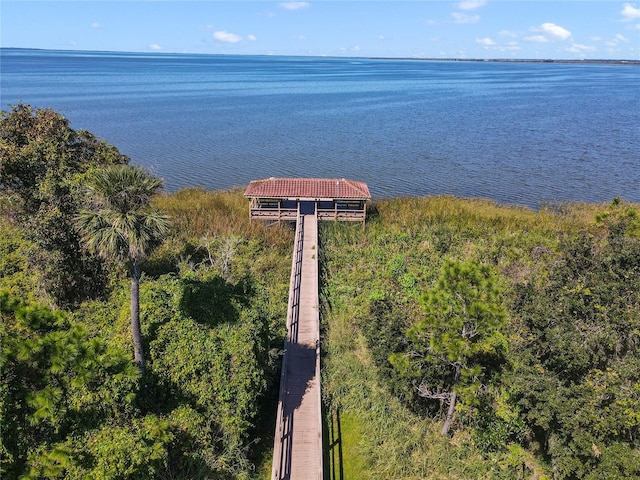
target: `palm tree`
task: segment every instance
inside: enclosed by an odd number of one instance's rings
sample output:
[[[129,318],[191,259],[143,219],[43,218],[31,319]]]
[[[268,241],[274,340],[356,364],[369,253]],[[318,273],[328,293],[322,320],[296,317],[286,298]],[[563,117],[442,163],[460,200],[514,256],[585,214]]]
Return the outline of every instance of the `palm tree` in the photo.
[[[141,273],[141,263],[151,250],[165,238],[169,230],[168,217],[162,213],[149,208],[150,199],[162,186],[162,180],[149,174],[146,170],[137,166],[119,165],[96,171],[88,184],[90,200],[94,208],[81,211],[76,218],[76,225],[86,246],[93,252],[104,258],[129,263],[131,286],[131,324],[134,347],[134,360],[144,373],[144,357],[140,325],[139,304],[139,284]]]

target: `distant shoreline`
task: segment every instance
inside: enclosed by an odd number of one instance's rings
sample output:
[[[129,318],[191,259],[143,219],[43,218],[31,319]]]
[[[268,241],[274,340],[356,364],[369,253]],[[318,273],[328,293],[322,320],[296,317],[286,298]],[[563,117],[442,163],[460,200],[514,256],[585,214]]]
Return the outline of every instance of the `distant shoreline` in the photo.
[[[560,59],[476,59],[472,58],[468,59],[456,58],[416,58],[376,57],[371,57],[371,59],[384,60],[404,60],[427,61],[450,62],[471,62],[494,63],[545,63],[568,64],[599,64],[622,65],[629,65],[640,66],[640,60],[627,60],[587,59],[582,60]]]
[[[616,59],[528,59],[489,58],[487,59],[475,58],[447,58],[425,57],[363,57],[303,55],[265,55],[263,54],[247,55],[209,53],[188,53],[166,52],[101,51],[85,50],[48,49],[34,48],[10,47],[0,47],[0,51],[32,51],[78,53],[78,54],[87,53],[115,54],[130,55],[154,55],[158,56],[167,55],[181,56],[179,55],[216,56],[279,57],[320,58],[355,59],[409,61],[454,62],[508,63],[540,63],[573,64],[583,65],[587,64],[600,65],[625,65],[640,66],[640,60]]]

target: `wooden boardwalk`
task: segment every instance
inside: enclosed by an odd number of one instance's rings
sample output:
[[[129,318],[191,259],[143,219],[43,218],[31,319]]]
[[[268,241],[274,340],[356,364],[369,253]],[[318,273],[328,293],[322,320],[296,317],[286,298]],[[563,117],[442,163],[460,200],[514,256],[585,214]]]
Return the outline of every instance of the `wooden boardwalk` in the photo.
[[[285,344],[276,426],[272,472],[272,480],[323,480],[323,471],[319,333],[317,216],[312,214],[298,216],[293,257],[287,323],[288,334]]]

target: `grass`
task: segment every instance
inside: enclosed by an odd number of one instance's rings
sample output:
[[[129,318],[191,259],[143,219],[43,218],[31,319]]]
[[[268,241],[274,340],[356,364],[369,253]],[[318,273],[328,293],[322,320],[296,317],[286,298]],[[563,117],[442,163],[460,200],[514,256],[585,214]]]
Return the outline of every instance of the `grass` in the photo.
[[[339,410],[328,414],[327,423],[329,426],[329,445],[325,455],[329,455],[329,471],[324,476],[330,480],[346,480],[351,479],[366,478],[366,468],[363,457],[359,451],[359,446],[362,440],[362,426],[361,421],[357,416],[350,413],[341,413]]]
[[[606,209],[607,205],[567,204],[550,205],[537,212],[526,208],[502,206],[487,200],[463,199],[444,197],[398,198],[375,202],[364,233],[360,227],[335,223],[321,225],[322,318],[324,329],[323,392],[331,411],[340,411],[341,462],[332,464],[332,480],[345,478],[416,479],[520,478],[521,466],[527,464],[527,478],[544,478],[544,470],[532,454],[515,445],[488,458],[476,449],[469,429],[459,428],[451,439],[439,435],[440,421],[414,412],[391,391],[372,355],[363,329],[371,321],[369,307],[372,298],[389,298],[401,305],[407,327],[421,315],[419,295],[433,286],[443,259],[472,260],[492,266],[500,276],[506,295],[515,285],[526,283],[534,272],[544,272],[563,238],[578,231],[594,230],[596,215]],[[334,474],[340,465],[345,476]],[[385,342],[381,335],[373,342]]]
[[[320,229],[321,244],[315,249],[322,273],[321,298],[323,334],[323,395],[327,404],[331,458],[329,473],[331,480],[370,478],[383,479],[423,479],[514,478],[510,469],[526,463],[531,478],[543,478],[544,470],[533,453],[512,446],[505,452],[486,458],[475,447],[468,429],[459,428],[451,439],[439,435],[440,421],[415,412],[396,394],[382,375],[365,328],[371,319],[371,299],[393,299],[402,309],[407,326],[421,315],[419,295],[432,287],[443,259],[472,260],[489,265],[499,273],[506,290],[526,283],[533,272],[545,272],[564,237],[583,230],[597,231],[597,216],[614,208],[609,205],[565,204],[548,205],[539,211],[498,205],[492,201],[444,197],[402,198],[375,201],[366,227],[334,222],[323,224]],[[211,192],[200,189],[189,189],[156,198],[153,204],[170,215],[174,229],[167,242],[154,253],[144,274],[143,301],[149,285],[169,269],[204,255],[201,238],[222,238],[233,235],[243,240],[237,247],[230,282],[237,282],[246,274],[250,274],[260,295],[260,315],[268,316],[274,338],[280,339],[284,324],[293,233],[289,226],[269,226],[249,220],[248,205],[240,190]],[[0,237],[0,265],[4,281],[17,291],[34,292],[33,279],[25,274],[28,244],[7,226]],[[126,333],[128,290],[125,277],[121,288],[112,292],[112,302],[125,307],[114,310],[110,304],[86,303],[83,315],[105,322],[95,326],[114,331],[128,348],[129,337]],[[255,436],[263,439],[252,451],[256,479],[270,479],[272,454],[270,417],[276,410],[267,405],[256,420]]]
[[[173,229],[178,239],[182,238],[182,233],[187,234],[191,237],[239,235],[248,238],[258,238],[262,242],[274,247],[290,249],[293,233],[285,226],[267,226],[260,222],[251,222],[249,217],[248,202],[241,189],[234,189],[226,191],[209,191],[198,188],[189,188],[170,194],[160,195],[154,201],[154,205],[168,214],[171,218]]]

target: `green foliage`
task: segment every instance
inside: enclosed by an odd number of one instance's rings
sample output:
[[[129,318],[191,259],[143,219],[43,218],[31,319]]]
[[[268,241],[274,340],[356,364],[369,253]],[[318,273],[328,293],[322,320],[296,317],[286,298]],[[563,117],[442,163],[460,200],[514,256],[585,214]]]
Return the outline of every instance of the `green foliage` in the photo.
[[[506,407],[510,411],[505,412],[504,405],[500,406],[496,409],[496,404],[500,404],[500,398],[496,398],[497,401],[486,401],[492,399],[486,399],[480,403],[480,407],[473,420],[474,424],[474,428],[472,432],[472,438],[476,446],[484,453],[498,452],[502,451],[510,444],[523,444],[526,440],[528,430],[524,421],[517,411],[513,411]]]
[[[103,293],[107,279],[100,262],[90,257],[82,246],[73,227],[73,219],[79,208],[80,196],[77,191],[84,175],[93,168],[109,165],[127,163],[129,158],[120,154],[116,148],[101,141],[88,132],[73,130],[65,117],[49,109],[34,109],[28,105],[15,105],[10,112],[2,111],[0,115],[0,202],[6,207],[6,216],[18,220],[23,227],[25,235],[39,247],[30,254],[30,263],[39,270],[41,285],[56,305],[66,308],[73,306],[85,299],[95,297]]]
[[[103,340],[89,337],[85,328],[77,324],[71,324],[63,314],[39,307],[24,305],[6,293],[0,293],[0,312],[3,321],[2,342],[2,393],[0,399],[0,419],[3,456],[2,471],[9,477],[18,476],[28,463],[34,449],[38,448],[49,455],[60,456],[62,452],[54,449],[56,444],[112,418],[126,416],[135,410],[134,404],[138,378],[137,374],[121,351],[111,349]]]
[[[342,447],[358,458],[348,458],[349,468],[356,468],[354,478],[458,479],[477,478],[505,479],[524,478],[548,479],[551,472],[517,396],[511,390],[513,365],[522,362],[520,341],[528,338],[520,325],[518,293],[544,285],[550,268],[558,259],[560,240],[594,228],[593,220],[601,206],[565,204],[560,209],[545,208],[539,212],[501,206],[480,200],[460,200],[449,197],[388,199],[375,204],[377,215],[369,220],[365,230],[342,224],[322,224],[321,231],[323,321],[325,322],[323,392],[332,407],[341,408],[341,416],[351,420],[343,425],[342,437],[356,443]],[[440,438],[441,412],[440,402],[426,403],[388,361],[387,355],[411,349],[405,333],[409,327],[424,320],[426,309],[410,285],[413,277],[418,292],[434,289],[445,262],[442,252],[453,262],[483,265],[490,269],[494,290],[500,293],[496,303],[507,305],[507,321],[502,332],[504,338],[496,343],[503,355],[478,356],[486,366],[479,389],[475,388],[468,397],[474,406],[462,404],[457,413],[458,422],[451,438]],[[446,379],[447,370],[434,368],[434,378]],[[358,438],[343,429],[358,424]]]
[[[637,207],[615,199],[610,205],[552,205],[535,212],[479,200],[434,197],[383,200],[372,207],[375,214],[365,227],[332,223],[321,226],[323,392],[328,405],[344,419],[339,440],[350,457],[345,469],[353,478],[508,479],[634,478],[640,476],[640,420],[639,227]],[[142,335],[149,360],[144,381],[124,353],[130,348],[128,290],[124,269],[113,268],[108,279],[102,263],[85,251],[73,226],[85,182],[101,166],[125,163],[128,159],[87,132],[73,131],[60,115],[21,105],[2,115],[0,147],[0,287],[9,291],[1,296],[0,447],[2,478],[251,478],[253,453],[272,441],[258,438],[256,425],[270,425],[274,409],[260,410],[277,393],[278,359],[282,345],[293,232],[288,227],[270,227],[250,222],[241,190],[217,193],[194,189],[153,197],[148,210],[163,210],[175,220],[165,242],[153,251],[141,271]],[[444,439],[438,432],[444,405],[425,401],[391,363],[389,357],[420,386],[448,395],[454,390],[461,397],[453,436]],[[67,315],[25,304],[37,298],[69,308]],[[97,211],[108,205],[104,202],[89,205]],[[140,197],[129,191],[133,207]]]
[[[460,365],[464,371],[467,367],[466,361],[480,355],[497,355],[504,354],[506,350],[506,340],[501,330],[506,321],[506,316],[494,278],[488,267],[470,262],[455,262],[447,260],[444,264],[435,287],[424,296],[425,319],[410,329],[408,335],[415,343],[424,342],[430,356],[447,363]]]
[[[392,299],[385,296],[377,296],[375,291],[370,298],[368,321],[362,323],[362,332],[367,342],[367,346],[377,367],[381,380],[389,385],[395,395],[411,404],[415,402],[416,389],[405,380],[398,377],[389,359],[392,355],[404,353],[410,345],[405,333],[408,326],[402,313],[402,308],[395,303]]]
[[[76,218],[76,223],[84,242],[91,251],[104,257],[136,263],[144,259],[150,252],[169,233],[169,224],[168,217],[157,210],[149,210],[150,199],[162,186],[162,180],[147,173],[142,167],[136,166],[121,165],[94,171],[87,185],[90,201],[97,208],[81,211]]]
[[[256,438],[256,431],[267,432],[276,408],[263,407],[265,397],[277,394],[293,232],[285,227],[269,227],[249,221],[242,191],[214,192],[191,190],[150,199],[145,191],[156,191],[158,180],[150,177],[142,189],[104,188],[118,183],[100,181],[111,172],[138,175],[140,168],[100,168],[125,163],[128,159],[87,133],[70,130],[67,120],[53,112],[19,106],[9,113],[3,113],[0,150],[0,288],[10,291],[2,297],[0,396],[2,478],[251,478],[255,450],[268,451],[272,441]],[[108,214],[92,226],[123,224],[138,237],[134,243],[119,231],[93,246],[96,253],[111,244],[113,256],[140,259],[157,244],[148,227],[165,221],[160,216],[136,223],[142,215],[165,209],[178,219],[172,230],[162,229],[168,238],[139,269],[143,343],[150,360],[143,378],[128,358],[130,339],[126,270],[110,263],[108,275],[101,260],[84,249],[74,224],[81,207]],[[66,314],[16,302],[17,297],[66,307]],[[202,239],[208,236],[216,241],[204,249]],[[89,183],[95,187],[90,197],[83,195]],[[137,210],[133,216],[122,211],[130,208]]]
[[[126,163],[128,158],[120,154],[116,148],[99,140],[89,132],[72,130],[66,118],[50,109],[34,109],[29,105],[18,104],[12,107],[10,112],[2,111],[0,115],[0,186],[9,194],[19,198],[23,209],[28,214],[33,214],[38,210],[41,204],[62,193],[59,189],[68,188],[68,183],[74,175],[85,172],[93,166]]]
[[[47,429],[60,434],[34,434],[22,443],[23,451],[5,441],[3,458],[13,459],[5,475],[10,478],[23,474],[41,478],[247,478],[254,467],[249,460],[253,446],[260,441],[252,436],[257,422],[270,422],[257,417],[267,388],[276,388],[279,376],[277,351],[281,348],[286,305],[287,273],[290,263],[289,252],[278,258],[272,257],[270,266],[258,260],[264,250],[274,256],[273,249],[251,237],[239,247],[234,279],[224,280],[217,269],[206,264],[155,278],[146,277],[141,285],[140,298],[143,315],[143,331],[149,358],[143,398],[138,395],[136,370],[125,355],[130,341],[126,337],[128,318],[127,285],[124,280],[115,287],[109,303],[96,301],[84,304],[62,323],[83,331],[83,338],[117,352],[127,371],[133,370],[134,383],[127,387],[125,377],[113,371],[96,385],[96,389],[69,397],[71,390],[51,380],[51,374],[38,370],[32,375],[40,388],[24,388],[22,404],[10,398],[2,405],[22,405],[14,417],[24,431]],[[54,370],[69,362],[74,350],[58,348]],[[3,384],[11,389],[16,377],[3,368]],[[107,367],[85,362],[90,376],[99,374],[90,369]],[[75,378],[62,369],[59,374],[70,383]],[[53,322],[48,320],[38,323],[43,328]],[[128,391],[130,395],[125,401],[119,397]],[[258,282],[250,269],[260,273]],[[25,408],[32,412],[29,417],[24,415]],[[24,347],[33,356],[37,351]],[[2,425],[16,426],[4,421]],[[37,425],[30,422],[37,417]]]
[[[507,340],[503,331],[507,319],[498,288],[488,267],[470,262],[454,262],[447,259],[442,268],[436,286],[425,295],[423,300],[425,316],[406,332],[411,345],[406,352],[395,353],[389,358],[401,375],[412,379],[420,396],[440,401],[446,399],[453,404],[448,412],[443,431],[446,434],[457,397],[467,406],[476,405],[483,390],[492,380],[492,376],[502,364],[507,350]]]
[[[627,478],[640,474],[640,469],[629,467],[638,454],[640,431],[640,419],[635,412],[640,411],[640,284],[640,239],[626,233],[628,228],[616,219],[606,225],[606,236],[581,235],[567,240],[562,246],[562,257],[553,267],[545,283],[520,289],[516,300],[521,310],[522,324],[517,346],[520,353],[510,377],[512,391],[526,418],[550,459],[556,478]]]
[[[57,306],[64,308],[70,308],[83,300],[100,296],[106,288],[107,276],[102,262],[88,253],[81,243],[73,227],[71,215],[78,209],[75,200],[66,205],[57,205],[53,202],[41,205],[37,213],[25,222],[29,229],[24,233],[38,246],[30,254],[30,263],[36,267],[40,274],[40,285]]]
[[[131,326],[134,349],[134,358],[139,367],[144,371],[144,360],[139,313],[139,284],[141,273],[141,263],[151,251],[165,238],[169,231],[169,218],[158,210],[149,210],[150,198],[162,187],[162,180],[147,173],[142,167],[123,165],[94,171],[87,187],[91,198],[96,207],[92,210],[83,210],[76,216],[76,225],[88,249],[102,257],[128,263],[130,268],[131,284]]]
[[[13,295],[32,300],[36,289],[37,279],[28,271],[29,263],[29,257],[34,245],[25,238],[23,233],[18,226],[0,220],[0,289],[9,292]]]
[[[149,311],[148,315],[154,318],[153,337],[150,343],[152,371],[161,381],[164,391],[172,391],[171,397],[188,399],[218,424],[228,446],[241,444],[245,440],[251,421],[258,409],[254,399],[263,392],[266,386],[265,369],[269,368],[267,355],[269,340],[267,319],[247,310],[246,301],[251,297],[229,297],[227,292],[237,287],[219,283],[219,277],[211,277],[208,289],[214,300],[208,297],[195,297],[189,293],[192,304],[185,310],[184,295],[192,291],[193,280],[165,280],[172,290],[163,290],[160,284],[154,288],[153,297],[171,295],[184,296],[179,300],[169,300],[176,307],[168,312],[162,303],[145,303]],[[213,307],[212,313],[219,311],[217,317],[191,315],[202,311],[204,304]],[[200,283],[207,284],[206,274]]]

